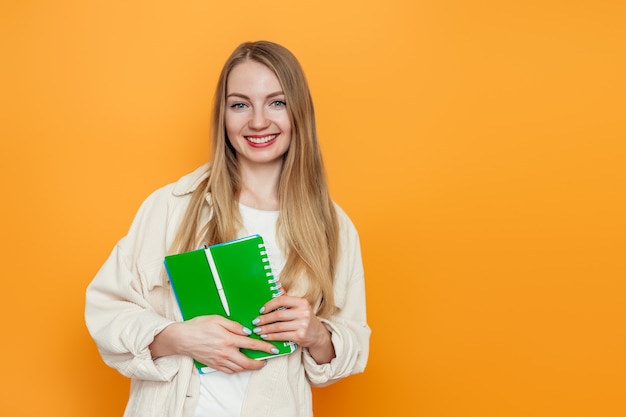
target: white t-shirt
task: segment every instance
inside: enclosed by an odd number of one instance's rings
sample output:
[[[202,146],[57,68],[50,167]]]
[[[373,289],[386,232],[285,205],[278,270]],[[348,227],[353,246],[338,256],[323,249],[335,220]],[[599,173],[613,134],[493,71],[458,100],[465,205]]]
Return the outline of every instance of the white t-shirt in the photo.
[[[200,392],[199,401],[195,411],[194,417],[239,417],[249,379],[252,371],[245,371],[233,374],[227,374],[217,371],[200,375]],[[239,206],[244,228],[240,231],[239,237],[255,234],[261,235],[264,239],[269,260],[275,277],[279,278],[286,259],[277,244],[276,235],[276,223],[279,212],[254,209],[240,204]]]

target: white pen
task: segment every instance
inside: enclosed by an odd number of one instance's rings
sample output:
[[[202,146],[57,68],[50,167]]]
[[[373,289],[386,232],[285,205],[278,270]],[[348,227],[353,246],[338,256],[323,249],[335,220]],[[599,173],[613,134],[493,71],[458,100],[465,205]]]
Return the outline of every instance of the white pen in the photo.
[[[230,312],[228,302],[225,293],[223,289],[222,283],[217,270],[210,248],[208,247],[204,249],[214,282],[216,286],[222,305],[227,315],[230,316]]]

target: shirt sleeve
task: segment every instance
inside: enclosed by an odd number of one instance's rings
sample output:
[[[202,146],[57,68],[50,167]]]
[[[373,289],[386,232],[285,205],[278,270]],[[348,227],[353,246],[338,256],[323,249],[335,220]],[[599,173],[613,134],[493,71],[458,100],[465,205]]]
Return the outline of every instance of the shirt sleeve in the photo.
[[[337,273],[335,279],[335,299],[338,309],[337,313],[327,319],[321,319],[323,323],[330,332],[332,341],[335,351],[335,357],[328,364],[318,364],[304,348],[303,359],[306,374],[312,386],[321,386],[328,385],[347,376],[363,372],[367,363],[369,352],[369,342],[371,331],[367,323],[366,314],[364,272],[358,235],[351,222],[345,217],[342,228],[341,251],[337,265]]]
[[[149,347],[157,334],[178,318],[167,314],[168,298],[172,295],[164,275],[163,259],[165,244],[164,232],[167,216],[161,198],[158,194],[147,199],[140,209],[126,237],[120,240],[87,288],[85,308],[85,318],[87,327],[105,363],[129,378],[157,381],[170,381],[179,370],[183,356],[168,356],[153,360]],[[142,257],[142,253],[150,254],[147,263]]]

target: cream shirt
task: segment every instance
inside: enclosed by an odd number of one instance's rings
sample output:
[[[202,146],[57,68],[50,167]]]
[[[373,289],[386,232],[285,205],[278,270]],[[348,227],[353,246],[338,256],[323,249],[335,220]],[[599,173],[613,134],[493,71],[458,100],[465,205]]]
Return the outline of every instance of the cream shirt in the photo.
[[[149,348],[154,336],[171,323],[182,319],[162,263],[172,242],[194,190],[208,174],[208,165],[204,165],[192,173],[150,195],[141,206],[126,236],[119,241],[88,287],[86,293],[85,317],[87,326],[105,363],[131,379],[130,394],[125,413],[125,417],[192,417],[198,402],[200,381],[190,356],[167,356],[153,360]],[[363,372],[368,359],[370,330],[366,320],[364,276],[358,234],[347,215],[337,206],[340,229],[340,251],[334,279],[335,302],[338,309],[337,314],[321,321],[329,329],[336,356],[330,363],[318,365],[306,349],[300,348],[292,354],[267,360],[267,365],[251,374],[241,410],[241,417],[312,417],[312,386],[325,386],[350,375]],[[290,294],[301,295],[296,288],[291,288]],[[209,219],[207,208],[203,221]]]

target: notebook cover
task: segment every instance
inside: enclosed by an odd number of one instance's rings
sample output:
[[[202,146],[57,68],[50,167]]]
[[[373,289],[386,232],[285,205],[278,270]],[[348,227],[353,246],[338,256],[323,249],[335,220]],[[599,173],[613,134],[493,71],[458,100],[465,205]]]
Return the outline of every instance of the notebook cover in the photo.
[[[260,235],[255,235],[211,246],[207,249],[201,249],[165,257],[165,265],[184,320],[188,320],[201,315],[221,315],[252,329],[252,320],[259,316],[259,310],[268,301],[280,294],[278,287],[274,280],[269,260],[266,254],[263,240]],[[291,353],[296,349],[295,343],[284,341],[268,341],[278,348],[279,354],[269,354],[265,352],[246,349],[241,349],[242,353],[253,359],[263,359]],[[226,314],[219,297],[207,259],[205,250],[210,250],[227,299],[230,311],[230,317]],[[205,366],[196,362],[196,366],[201,370]],[[258,335],[253,334],[249,337],[261,339]]]

